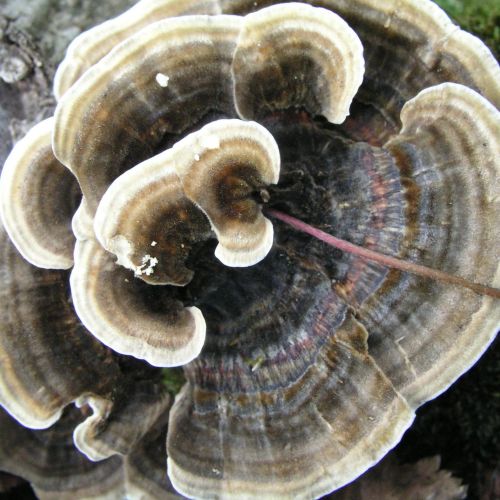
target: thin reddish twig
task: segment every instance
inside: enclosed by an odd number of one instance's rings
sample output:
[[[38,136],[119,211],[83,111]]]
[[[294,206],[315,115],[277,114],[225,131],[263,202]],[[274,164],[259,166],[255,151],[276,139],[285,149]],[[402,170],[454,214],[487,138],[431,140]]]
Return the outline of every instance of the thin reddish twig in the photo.
[[[470,289],[478,294],[490,296],[496,298],[500,298],[500,289],[490,287],[438,270],[383,254],[348,242],[345,240],[335,237],[296,218],[274,209],[266,209],[266,213],[282,221],[300,231],[308,234],[328,244],[329,245],[367,260],[373,261],[382,265],[450,284],[456,285]]]

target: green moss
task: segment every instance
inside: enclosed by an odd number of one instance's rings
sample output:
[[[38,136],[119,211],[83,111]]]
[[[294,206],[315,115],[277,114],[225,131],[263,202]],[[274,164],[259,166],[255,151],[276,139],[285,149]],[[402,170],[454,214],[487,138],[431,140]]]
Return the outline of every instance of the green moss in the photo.
[[[453,20],[459,24],[464,29],[476,35],[484,41],[490,48],[498,59],[500,55],[500,0],[435,0],[435,2],[443,8]]]
[[[173,396],[177,394],[186,381],[182,368],[163,368],[162,371],[162,381],[168,392]]]

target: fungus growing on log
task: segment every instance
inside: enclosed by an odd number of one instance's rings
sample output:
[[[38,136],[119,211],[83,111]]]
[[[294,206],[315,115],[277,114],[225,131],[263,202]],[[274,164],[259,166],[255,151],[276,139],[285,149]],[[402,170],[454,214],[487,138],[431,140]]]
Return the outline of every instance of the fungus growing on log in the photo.
[[[317,498],[355,479],[399,442],[419,406],[441,393],[477,360],[494,338],[500,322],[499,288],[500,112],[500,68],[483,44],[459,29],[430,1],[321,0],[290,4],[236,0],[175,2],[143,0],[127,13],[75,41],[60,69],[55,93],[62,95],[53,118],[52,152],[46,136],[40,144],[47,152],[35,169],[40,173],[56,159],[77,178],[84,197],[71,225],[76,241],[71,279],[64,271],[36,269],[21,259],[3,233],[2,290],[17,299],[0,301],[0,404],[23,425],[33,428],[68,425],[77,448],[98,463],[85,466],[91,475],[102,466],[115,468],[100,481],[105,492],[147,491],[158,498],[174,490],[189,497],[255,496]],[[7,161],[0,191],[2,213],[15,212],[16,177],[30,193],[37,177],[28,173],[37,148],[23,160],[18,147]],[[160,367],[182,365],[187,381],[169,410],[168,396],[159,388]],[[25,219],[33,210],[46,226],[51,218],[38,216],[57,210],[58,196],[24,207]],[[27,467],[25,475],[38,490],[53,492],[55,485]],[[9,459],[0,446],[0,468],[19,474],[17,458]],[[3,215],[12,240],[26,228]],[[67,495],[80,489],[62,478],[56,487]],[[43,243],[44,227],[36,227],[34,239]],[[282,223],[290,222],[323,242]],[[338,250],[323,243],[342,240]]]

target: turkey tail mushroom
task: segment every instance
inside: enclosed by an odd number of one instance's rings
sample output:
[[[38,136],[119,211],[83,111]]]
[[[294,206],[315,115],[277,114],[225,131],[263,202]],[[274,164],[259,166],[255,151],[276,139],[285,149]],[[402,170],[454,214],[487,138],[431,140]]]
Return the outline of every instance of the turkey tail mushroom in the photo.
[[[358,37],[345,21],[331,11],[297,3],[287,3],[266,8],[246,16],[240,33],[232,67],[235,84],[235,100],[238,113],[244,119],[258,119],[274,110],[302,106],[312,114],[323,115],[332,123],[342,123],[348,114],[352,100],[362,82],[364,70],[363,48]]]
[[[73,264],[73,248],[75,239],[71,229],[71,221],[81,194],[75,178],[70,171],[55,158],[52,149],[51,138],[54,120],[49,118],[31,129],[25,137],[17,143],[7,159],[0,178],[0,213],[5,228],[11,240],[24,258],[37,267],[53,269],[69,269]]]
[[[73,272],[36,269],[23,260],[1,231],[0,404],[23,425],[42,428],[60,421],[64,433],[55,442],[66,447],[69,426],[77,427],[74,440],[97,464],[87,462],[81,475],[69,459],[67,471],[75,480],[59,482],[60,494],[168,495],[173,491],[165,473],[165,440],[168,448],[167,473],[177,491],[192,497],[320,497],[356,478],[398,443],[420,405],[442,392],[476,361],[493,339],[500,323],[499,302],[449,282],[436,282],[336,249],[265,217],[264,202],[270,214],[285,211],[319,229],[363,248],[499,288],[499,139],[500,67],[483,44],[460,30],[429,0],[313,0],[290,4],[269,0],[143,0],[127,13],[81,37],[71,47],[56,79],[58,102],[53,123],[35,130],[13,153],[16,167],[6,166],[0,191],[3,218],[14,243],[28,256],[29,244],[53,266],[59,251],[58,225],[48,226],[61,209],[66,230],[77,200],[75,181],[64,180],[69,198],[33,196],[24,208],[16,205],[46,181],[51,191],[69,168],[84,194],[71,226],[76,239]],[[187,381],[169,412],[165,389],[158,388],[159,366],[182,366]],[[41,474],[22,449],[17,456],[39,492],[52,495],[54,473]],[[0,467],[19,473],[5,452],[0,439]],[[39,444],[49,458],[51,432]],[[83,415],[63,408],[76,400]],[[72,256],[65,247],[63,261],[70,268]]]

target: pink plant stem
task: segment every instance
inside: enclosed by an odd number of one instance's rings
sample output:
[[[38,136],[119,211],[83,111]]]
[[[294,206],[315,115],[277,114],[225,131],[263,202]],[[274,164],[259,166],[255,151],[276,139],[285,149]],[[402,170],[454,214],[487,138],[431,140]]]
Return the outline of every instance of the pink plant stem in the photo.
[[[437,270],[393,257],[371,250],[356,245],[335,237],[296,218],[276,210],[272,209],[266,209],[266,213],[276,218],[298,230],[308,234],[334,247],[357,256],[361,258],[375,262],[385,266],[425,277],[446,283],[456,285],[470,289],[478,294],[490,296],[496,298],[500,298],[500,289],[495,288],[472,282],[463,278]]]

